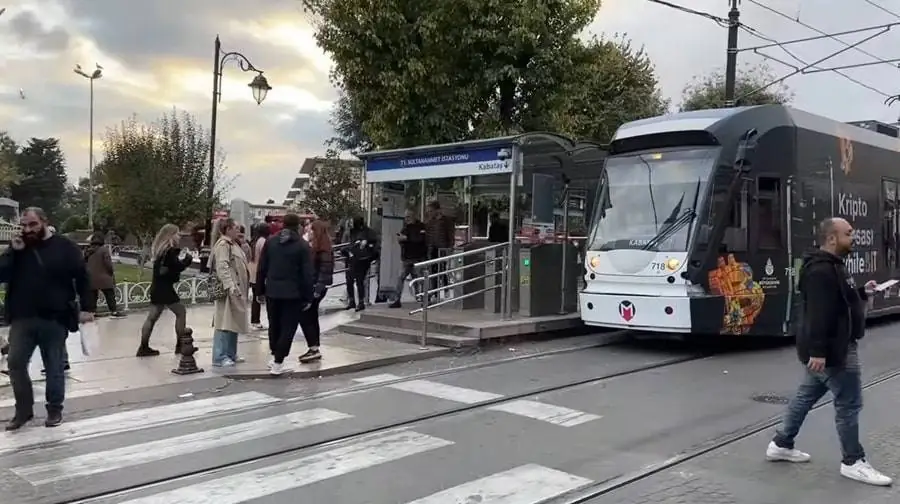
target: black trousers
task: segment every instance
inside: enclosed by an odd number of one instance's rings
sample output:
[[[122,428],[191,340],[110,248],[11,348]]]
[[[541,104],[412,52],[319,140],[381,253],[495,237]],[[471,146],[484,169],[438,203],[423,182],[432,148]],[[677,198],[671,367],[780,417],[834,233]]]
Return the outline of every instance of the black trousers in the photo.
[[[319,298],[315,299],[309,309],[301,313],[299,325],[304,335],[308,348],[320,347],[320,342],[321,330],[319,320],[319,306],[327,291],[327,289]]]
[[[348,269],[349,277],[347,284],[348,303],[353,305],[354,301],[358,304],[365,304],[367,299],[366,297],[368,284],[368,274],[372,263],[367,261],[365,262],[351,262]],[[355,301],[354,290],[354,286],[359,300]]]
[[[257,300],[257,296],[256,291],[255,284],[251,284],[251,292],[252,298],[251,303],[251,307],[250,324],[260,324],[261,306]]]
[[[118,312],[117,308],[116,293],[115,288],[107,288],[109,289],[95,290],[90,291],[90,293],[93,297],[93,303],[96,305],[99,298],[99,294],[102,292],[103,295],[110,313],[114,314]]]
[[[300,299],[276,299],[266,298],[266,308],[269,324],[268,333],[270,350],[276,363],[283,363],[284,359],[289,355],[294,337],[301,319],[303,303]]]

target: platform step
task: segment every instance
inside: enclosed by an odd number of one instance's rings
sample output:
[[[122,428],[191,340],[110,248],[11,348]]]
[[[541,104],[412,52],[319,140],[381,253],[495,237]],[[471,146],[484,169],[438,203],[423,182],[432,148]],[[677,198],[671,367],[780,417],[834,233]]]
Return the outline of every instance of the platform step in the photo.
[[[399,327],[371,324],[360,322],[352,322],[341,326],[338,330],[350,334],[371,337],[416,344],[420,343],[421,330],[417,330]],[[476,347],[480,344],[478,338],[429,332],[427,336],[426,345],[454,348]]]
[[[369,325],[402,329],[406,330],[419,331],[422,324],[421,315],[412,316],[408,315],[408,309],[400,309],[395,312],[388,313],[378,312],[373,310],[361,312],[359,320],[360,323]],[[448,323],[429,320],[429,332],[466,337],[476,338],[478,336],[477,331],[473,331],[471,327],[461,324]]]

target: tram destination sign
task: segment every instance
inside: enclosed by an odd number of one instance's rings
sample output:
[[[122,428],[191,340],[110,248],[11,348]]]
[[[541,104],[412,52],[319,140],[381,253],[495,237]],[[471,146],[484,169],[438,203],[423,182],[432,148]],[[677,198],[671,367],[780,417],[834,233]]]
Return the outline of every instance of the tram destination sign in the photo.
[[[483,147],[476,149],[465,149],[437,152],[418,152],[405,156],[395,154],[389,157],[373,156],[366,161],[366,181],[371,183],[471,176],[511,173],[511,165],[506,155],[501,155],[502,147]]]

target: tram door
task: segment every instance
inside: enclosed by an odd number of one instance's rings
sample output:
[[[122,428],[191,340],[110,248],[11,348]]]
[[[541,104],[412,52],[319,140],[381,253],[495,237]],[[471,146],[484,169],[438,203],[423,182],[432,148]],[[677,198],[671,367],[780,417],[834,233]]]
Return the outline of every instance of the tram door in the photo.
[[[753,273],[753,280],[764,297],[763,306],[751,332],[760,335],[775,336],[784,334],[784,324],[788,311],[789,298],[788,293],[791,288],[790,268],[791,264],[789,256],[786,252],[788,239],[786,222],[790,213],[787,209],[786,179],[777,173],[760,173],[753,177],[752,192],[752,204],[750,208],[750,251],[748,261]]]

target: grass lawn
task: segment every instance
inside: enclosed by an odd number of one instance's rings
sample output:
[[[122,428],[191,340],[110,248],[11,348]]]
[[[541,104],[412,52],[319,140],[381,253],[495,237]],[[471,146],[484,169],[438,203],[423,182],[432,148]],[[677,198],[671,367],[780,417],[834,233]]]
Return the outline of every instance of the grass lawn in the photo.
[[[149,282],[151,280],[152,272],[149,268],[142,268],[136,265],[119,263],[114,265],[115,275],[115,281],[119,283],[129,282],[127,283]]]

